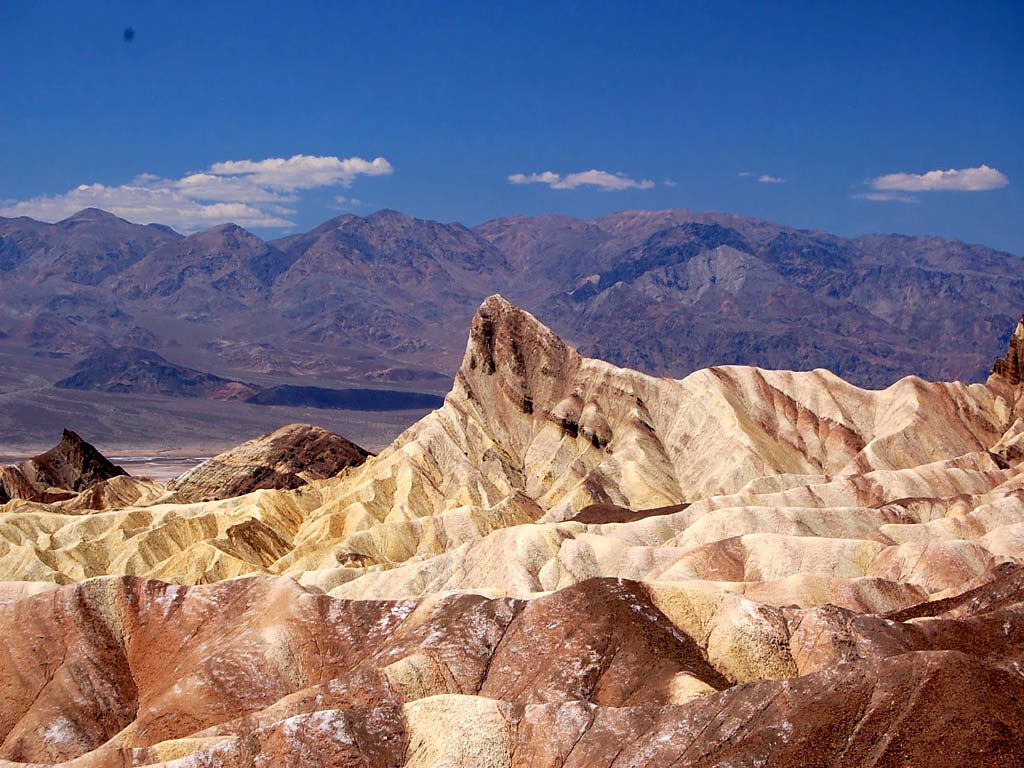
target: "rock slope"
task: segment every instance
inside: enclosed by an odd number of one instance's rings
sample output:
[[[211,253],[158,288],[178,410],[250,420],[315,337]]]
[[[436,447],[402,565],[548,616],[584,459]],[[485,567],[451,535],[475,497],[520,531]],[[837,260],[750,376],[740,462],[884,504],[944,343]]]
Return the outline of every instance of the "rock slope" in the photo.
[[[1013,350],[985,384],[934,383],[910,376],[883,390],[863,390],[826,371],[793,372],[731,366],[700,370],[681,380],[655,378],[583,356],[525,311],[494,295],[474,315],[462,364],[446,401],[375,457],[293,490],[261,489],[238,497],[187,503],[150,495],[85,516],[56,504],[14,500],[0,511],[0,632],[0,761],[50,765],[338,765],[569,766],[679,765],[996,766],[1021,764],[1024,729],[1024,498],[1022,394]]]
[[[591,576],[611,575],[644,580],[713,579],[764,591],[783,579],[795,580],[790,601],[841,600],[904,600],[947,589],[1015,556],[1023,482],[1016,461],[1021,429],[1019,390],[997,373],[990,384],[930,383],[911,376],[880,392],[858,389],[825,371],[785,372],[733,366],[699,371],[682,380],[657,379],[582,357],[533,317],[499,297],[491,297],[474,317],[464,361],[444,405],[414,425],[382,453],[335,480],[316,481],[295,491],[265,491],[211,504],[148,506],[143,514],[127,507],[85,519],[56,517],[43,506],[22,503],[4,517],[2,577],[60,582],[120,573],[184,582],[259,573],[294,574],[308,584],[350,597],[407,597],[444,589],[494,590],[515,596],[555,589]],[[666,513],[608,525],[572,519],[591,504],[613,504],[631,511],[667,507]],[[238,526],[271,530],[275,543],[270,551],[243,552],[229,542]],[[74,542],[89,542],[89,557],[76,556]]]

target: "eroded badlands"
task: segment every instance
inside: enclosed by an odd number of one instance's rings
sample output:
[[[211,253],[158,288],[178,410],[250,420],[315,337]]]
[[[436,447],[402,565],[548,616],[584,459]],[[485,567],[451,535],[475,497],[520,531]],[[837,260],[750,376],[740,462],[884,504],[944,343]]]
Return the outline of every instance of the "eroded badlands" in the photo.
[[[463,363],[443,407],[411,427],[381,454],[291,490],[266,489],[215,501],[216,487],[186,497],[182,487],[117,475],[63,501],[12,500],[0,508],[0,757],[12,763],[83,765],[479,765],[512,766],[739,765],[1018,765],[1024,736],[1024,490],[1020,328],[987,384],[933,383],[910,377],[882,391],[860,390],[826,371],[790,372],[731,366],[698,371],[681,380],[655,378],[582,357],[535,319],[499,297],[490,297],[475,315]]]

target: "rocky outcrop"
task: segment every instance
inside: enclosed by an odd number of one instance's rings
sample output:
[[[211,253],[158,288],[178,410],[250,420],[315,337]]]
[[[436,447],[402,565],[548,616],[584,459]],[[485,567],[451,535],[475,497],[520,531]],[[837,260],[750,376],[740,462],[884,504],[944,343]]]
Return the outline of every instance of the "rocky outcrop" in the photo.
[[[64,430],[61,441],[51,450],[13,466],[0,468],[0,503],[16,498],[38,501],[54,501],[64,498],[69,498],[101,481],[127,474],[122,468],[113,464],[94,447],[72,431]]]
[[[1019,385],[1024,379],[1024,317],[1016,327],[1011,337],[1006,355],[995,362],[992,368],[991,375],[1000,379],[1014,386]]]
[[[113,464],[96,449],[71,430],[64,430],[61,441],[52,449],[19,465],[31,482],[48,487],[53,487],[81,491],[98,481],[125,474],[123,469]]]
[[[188,502],[236,497],[261,489],[294,489],[311,481],[335,476],[345,469],[363,464],[369,453],[342,437],[311,424],[292,424],[253,439],[203,462],[171,482],[168,487],[180,501]]]

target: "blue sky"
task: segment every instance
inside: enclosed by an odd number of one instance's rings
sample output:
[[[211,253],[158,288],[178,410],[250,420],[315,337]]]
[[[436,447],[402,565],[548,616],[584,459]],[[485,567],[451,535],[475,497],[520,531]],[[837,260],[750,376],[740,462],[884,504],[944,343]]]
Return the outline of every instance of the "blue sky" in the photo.
[[[425,217],[471,224],[499,215],[557,213],[589,217],[620,209],[682,207],[731,211],[844,234],[885,231],[936,234],[1024,252],[1024,3],[1006,3],[325,3],[52,3],[7,1],[0,6],[0,212],[53,219],[80,202],[97,203],[137,220],[152,218],[195,230],[231,217],[266,236],[306,229],[343,210],[364,213],[387,206]]]

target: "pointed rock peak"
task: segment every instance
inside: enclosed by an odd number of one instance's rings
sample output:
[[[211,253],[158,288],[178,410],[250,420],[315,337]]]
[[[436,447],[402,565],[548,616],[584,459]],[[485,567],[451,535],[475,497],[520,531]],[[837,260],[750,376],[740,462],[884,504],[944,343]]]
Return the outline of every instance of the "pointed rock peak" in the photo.
[[[55,450],[62,447],[80,450],[84,449],[96,451],[96,449],[88,443],[75,432],[66,428],[62,430],[62,437],[60,442]]]
[[[76,491],[84,490],[96,482],[127,473],[120,467],[113,464],[94,447],[73,431],[65,429],[62,434],[62,439],[54,448],[27,461],[21,466],[31,480],[45,487],[63,488]]]
[[[395,220],[408,221],[414,218],[408,214],[392,209],[381,209],[370,214],[367,218],[371,220]]]
[[[471,328],[469,351],[477,353],[474,359],[469,360],[472,367],[475,361],[487,374],[496,370],[498,347],[504,345],[508,348],[504,351],[511,351],[511,346],[531,345],[546,339],[550,345],[565,347],[564,342],[532,315],[518,307],[499,294],[494,294],[485,299],[476,312]]]
[[[523,413],[533,413],[535,409],[549,412],[563,396],[561,391],[572,379],[581,362],[581,356],[532,315],[496,293],[483,302],[472,321],[469,340],[460,375],[480,400],[498,394],[486,392],[494,386]]]
[[[997,377],[1015,386],[1024,381],[1024,315],[1015,328],[1010,340],[1008,350],[1005,356],[995,361],[991,373],[991,378]]]
[[[224,223],[191,235],[187,238],[193,242],[204,243],[240,242],[249,245],[258,245],[264,242],[261,238],[235,223]]]
[[[93,207],[89,207],[79,211],[57,223],[65,224],[88,221],[97,222],[107,221],[110,222],[124,222],[125,220],[107,211]]]
[[[227,222],[210,228],[196,234],[196,236],[200,236],[204,234],[230,234],[234,233],[253,236],[248,231],[239,225],[231,222]]]

